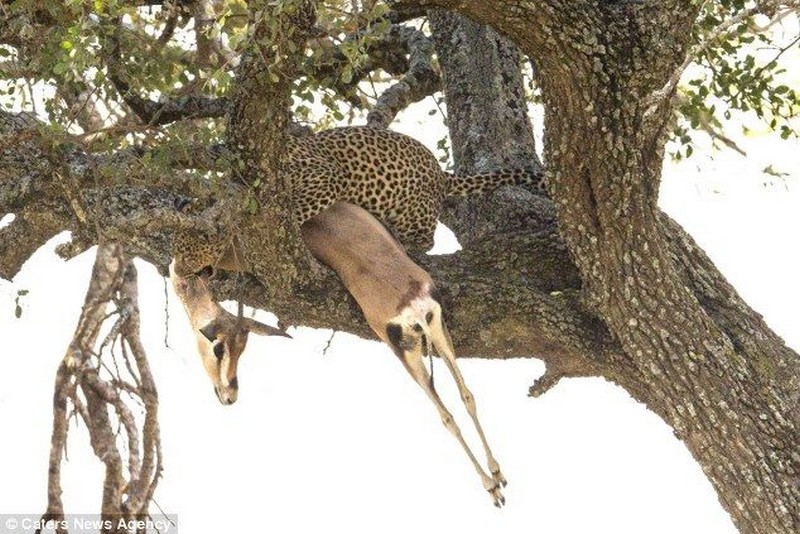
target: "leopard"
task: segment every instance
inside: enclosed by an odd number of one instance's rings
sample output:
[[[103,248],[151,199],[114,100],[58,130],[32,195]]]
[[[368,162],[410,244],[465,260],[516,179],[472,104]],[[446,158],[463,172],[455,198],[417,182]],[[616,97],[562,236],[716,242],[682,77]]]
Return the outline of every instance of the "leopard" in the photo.
[[[419,254],[432,248],[438,217],[446,197],[465,196],[488,193],[504,185],[518,185],[538,194],[546,194],[544,175],[540,169],[530,168],[505,169],[475,174],[458,174],[443,170],[434,154],[423,144],[412,137],[392,130],[361,126],[346,126],[300,136],[289,136],[281,172],[286,183],[291,187],[294,204],[293,215],[298,226],[338,201],[345,201],[358,205],[380,220],[401,244],[412,254]],[[198,272],[205,268],[217,266],[230,247],[231,241],[217,242],[212,238],[178,239],[187,244],[175,243],[177,267],[181,273]]]

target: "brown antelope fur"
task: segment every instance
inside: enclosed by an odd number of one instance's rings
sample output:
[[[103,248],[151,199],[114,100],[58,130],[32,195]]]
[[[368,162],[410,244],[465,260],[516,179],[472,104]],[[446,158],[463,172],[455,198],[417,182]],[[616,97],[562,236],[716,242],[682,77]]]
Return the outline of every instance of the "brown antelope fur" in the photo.
[[[433,281],[426,271],[413,262],[384,226],[364,209],[345,202],[337,202],[302,225],[301,230],[304,241],[314,256],[334,269],[361,308],[369,324],[381,340],[389,345],[416,382],[420,385],[436,407],[446,428],[453,434],[462,446],[496,505],[501,506],[505,501],[500,489],[506,482],[486,440],[477,416],[474,398],[466,386],[457,364],[450,336],[442,317],[442,312]],[[483,444],[491,477],[487,475],[466,443],[458,427],[436,391],[422,359],[432,346],[442,358],[455,380],[463,401]]]
[[[262,335],[275,335],[291,337],[279,329],[242,316],[229,313],[214,299],[206,280],[202,275],[181,276],[175,273],[174,260],[170,267],[170,275],[174,288],[186,311],[196,338],[197,347],[205,369],[214,386],[215,393],[222,404],[230,405],[236,401],[238,396],[238,383],[237,370],[239,358],[244,350],[250,332]]]

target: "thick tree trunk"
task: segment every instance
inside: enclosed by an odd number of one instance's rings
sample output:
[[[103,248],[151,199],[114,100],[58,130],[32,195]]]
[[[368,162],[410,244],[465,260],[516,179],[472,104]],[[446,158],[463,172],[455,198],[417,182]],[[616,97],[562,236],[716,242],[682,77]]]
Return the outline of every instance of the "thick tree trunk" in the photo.
[[[661,79],[655,64],[632,65],[628,59],[638,54],[644,37],[630,28],[629,20],[642,14],[634,13],[616,28],[605,20],[604,32],[588,34],[562,27],[564,46],[554,46],[558,58],[546,56],[538,63],[548,120],[545,141],[552,197],[556,200],[561,233],[580,273],[583,300],[619,342],[627,360],[610,373],[599,367],[600,374],[614,380],[664,418],[695,456],[717,490],[722,503],[743,532],[795,532],[800,524],[798,433],[800,367],[797,357],[739,297],[688,235],[657,208],[664,129],[670,111],[667,105],[654,109],[642,104],[670,70],[662,59]],[[431,16],[442,69],[448,108],[457,108],[464,117],[474,108],[495,109],[496,97],[483,98],[491,70],[464,64],[469,57],[452,44],[480,38],[484,31],[451,15]],[[461,121],[451,113],[449,125],[453,139],[480,139],[480,143],[453,143],[458,147],[469,146],[457,161],[468,166],[487,160],[493,150],[508,154],[505,131],[519,128],[504,122],[498,129],[491,120]],[[451,89],[448,68],[455,65],[462,78]],[[583,29],[594,25],[589,17],[575,25]],[[487,39],[475,48],[486,58]],[[464,98],[463,87],[479,89]],[[602,46],[604,54],[585,54]],[[479,5],[471,13],[484,15]],[[518,24],[509,33],[520,34]]]
[[[289,299],[299,272],[307,270],[307,254],[302,246],[292,212],[291,186],[281,181],[280,169],[285,150],[285,138],[290,119],[291,91],[301,63],[304,59],[303,52],[316,20],[315,3],[308,0],[292,0],[278,4],[262,1],[250,4],[252,39],[237,71],[228,124],[228,143],[235,155],[231,179],[248,188],[244,199],[252,216],[237,222],[236,234],[252,270],[270,294]]]
[[[433,11],[430,16],[432,35],[441,69],[447,112],[447,121],[456,173],[479,173],[501,168],[541,167],[536,155],[533,131],[527,113],[527,105],[520,66],[522,58],[516,46],[490,28],[446,11]],[[502,192],[481,197],[449,198],[440,219],[453,230],[463,247],[468,247],[470,242],[493,233],[529,227],[529,221],[508,215],[527,203],[520,200],[532,198],[519,188],[504,188]]]
[[[798,412],[798,359],[767,328],[754,316],[738,317],[752,327],[744,344],[737,343],[713,313],[720,310],[703,305],[692,280],[713,277],[719,285],[723,280],[709,262],[699,269],[696,256],[702,253],[672,242],[681,230],[674,224],[667,227],[656,204],[663,151],[663,135],[668,110],[647,115],[641,99],[650,89],[642,71],[629,73],[622,57],[608,54],[602,64],[603,77],[592,70],[581,71],[581,91],[572,84],[563,84],[563,75],[544,61],[540,71],[548,116],[560,117],[558,121],[549,121],[546,133],[546,158],[551,169],[551,192],[557,204],[562,233],[580,271],[586,299],[621,344],[649,388],[641,400],[665,418],[696,457],[718,491],[721,501],[743,532],[796,532],[800,503],[797,474]],[[631,38],[628,49],[616,42],[621,54],[632,54],[636,41]],[[756,341],[767,336],[774,340],[767,348]],[[595,68],[576,59],[574,66]]]
[[[674,223],[667,227],[656,205],[661,155],[654,130],[642,129],[641,111],[619,94],[606,106],[596,100],[592,114],[573,104],[575,94],[561,95],[551,89],[547,98],[548,112],[562,118],[546,132],[548,147],[583,146],[582,151],[547,149],[547,162],[553,167],[552,193],[557,202],[562,233],[580,271],[586,299],[617,339],[638,370],[635,378],[648,384],[646,395],[638,398],[662,416],[685,442],[719,492],[720,499],[743,532],[796,532],[799,507],[796,446],[800,441],[797,430],[798,361],[753,313],[733,319],[750,327],[741,343],[731,336],[722,320],[738,306],[704,296],[702,289],[719,295],[723,281],[709,261],[698,261],[699,249],[674,241],[682,232]],[[598,139],[586,138],[597,121],[616,125]],[[709,287],[693,287],[698,279],[715,280]],[[769,346],[756,342],[767,337],[774,341]],[[725,307],[725,314],[719,318],[720,305]]]

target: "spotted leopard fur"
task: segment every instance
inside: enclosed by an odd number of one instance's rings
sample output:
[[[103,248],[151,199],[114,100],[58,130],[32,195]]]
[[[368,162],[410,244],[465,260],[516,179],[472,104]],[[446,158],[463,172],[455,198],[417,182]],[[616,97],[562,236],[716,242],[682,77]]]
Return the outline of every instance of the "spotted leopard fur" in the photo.
[[[359,205],[374,215],[409,249],[415,252],[427,250],[432,246],[437,218],[447,197],[485,193],[504,185],[522,185],[541,192],[545,187],[542,174],[524,169],[498,171],[472,175],[459,175],[443,171],[433,154],[422,144],[411,137],[388,130],[365,127],[342,127],[310,135],[289,138],[283,171],[286,179],[293,189],[296,223],[301,224],[338,200],[343,200]],[[200,240],[194,249],[187,239],[186,246],[176,242],[175,251],[182,271],[195,272],[209,265],[215,265],[226,249],[227,243],[216,246],[208,240]]]

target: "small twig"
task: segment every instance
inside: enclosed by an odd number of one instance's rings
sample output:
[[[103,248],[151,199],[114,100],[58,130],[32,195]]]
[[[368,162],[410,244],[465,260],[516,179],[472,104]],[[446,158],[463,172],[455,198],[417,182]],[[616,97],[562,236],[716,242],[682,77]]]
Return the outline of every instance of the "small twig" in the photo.
[[[70,128],[79,118],[88,107],[92,98],[100,90],[100,86],[98,85],[91,89],[91,91],[85,92],[86,93],[82,103],[77,110],[75,110],[64,129],[64,131],[68,132]],[[78,95],[78,99],[79,98],[84,95]],[[96,108],[96,105],[93,104],[92,107]],[[96,109],[94,109],[95,114],[96,113]]]
[[[786,52],[800,42],[800,33],[798,36],[785,46],[780,48],[779,52],[766,64],[776,64],[779,58]]]
[[[155,504],[162,516],[166,518],[172,526],[175,526],[175,523],[166,512],[165,512],[156,499],[152,499],[153,504]]]
[[[747,157],[747,153],[732,139],[709,123],[704,125],[701,121],[703,128],[713,139],[718,140],[731,149],[735,151],[744,157]]]
[[[124,316],[120,313],[120,318],[113,324],[110,330],[102,342],[98,350],[98,354],[102,354],[102,352],[108,345],[112,343],[116,340],[124,320]],[[106,320],[120,311],[115,309],[115,311],[107,315],[103,320]]]
[[[133,379],[136,385],[136,388],[141,388],[141,382],[136,371],[133,367],[129,357],[128,351],[126,348],[124,340],[120,344],[120,346],[124,363],[130,375]]]
[[[327,352],[329,349],[333,340],[333,339],[337,332],[333,330],[325,346],[322,351],[322,356],[326,356]]]
[[[163,277],[162,280],[163,281],[164,299],[164,345],[166,348],[170,348],[169,341],[169,295],[167,277]]]
[[[172,37],[177,27],[177,23],[180,17],[180,11],[174,8],[174,4],[170,4],[171,8],[163,29],[156,42],[160,48],[166,45]]]
[[[115,358],[112,358],[112,363],[115,369],[112,369],[106,361],[101,357],[99,361],[99,365],[101,369],[105,370],[112,379],[112,383],[118,380],[121,380],[121,375],[120,370]],[[111,349],[112,353],[116,342],[115,341]]]

